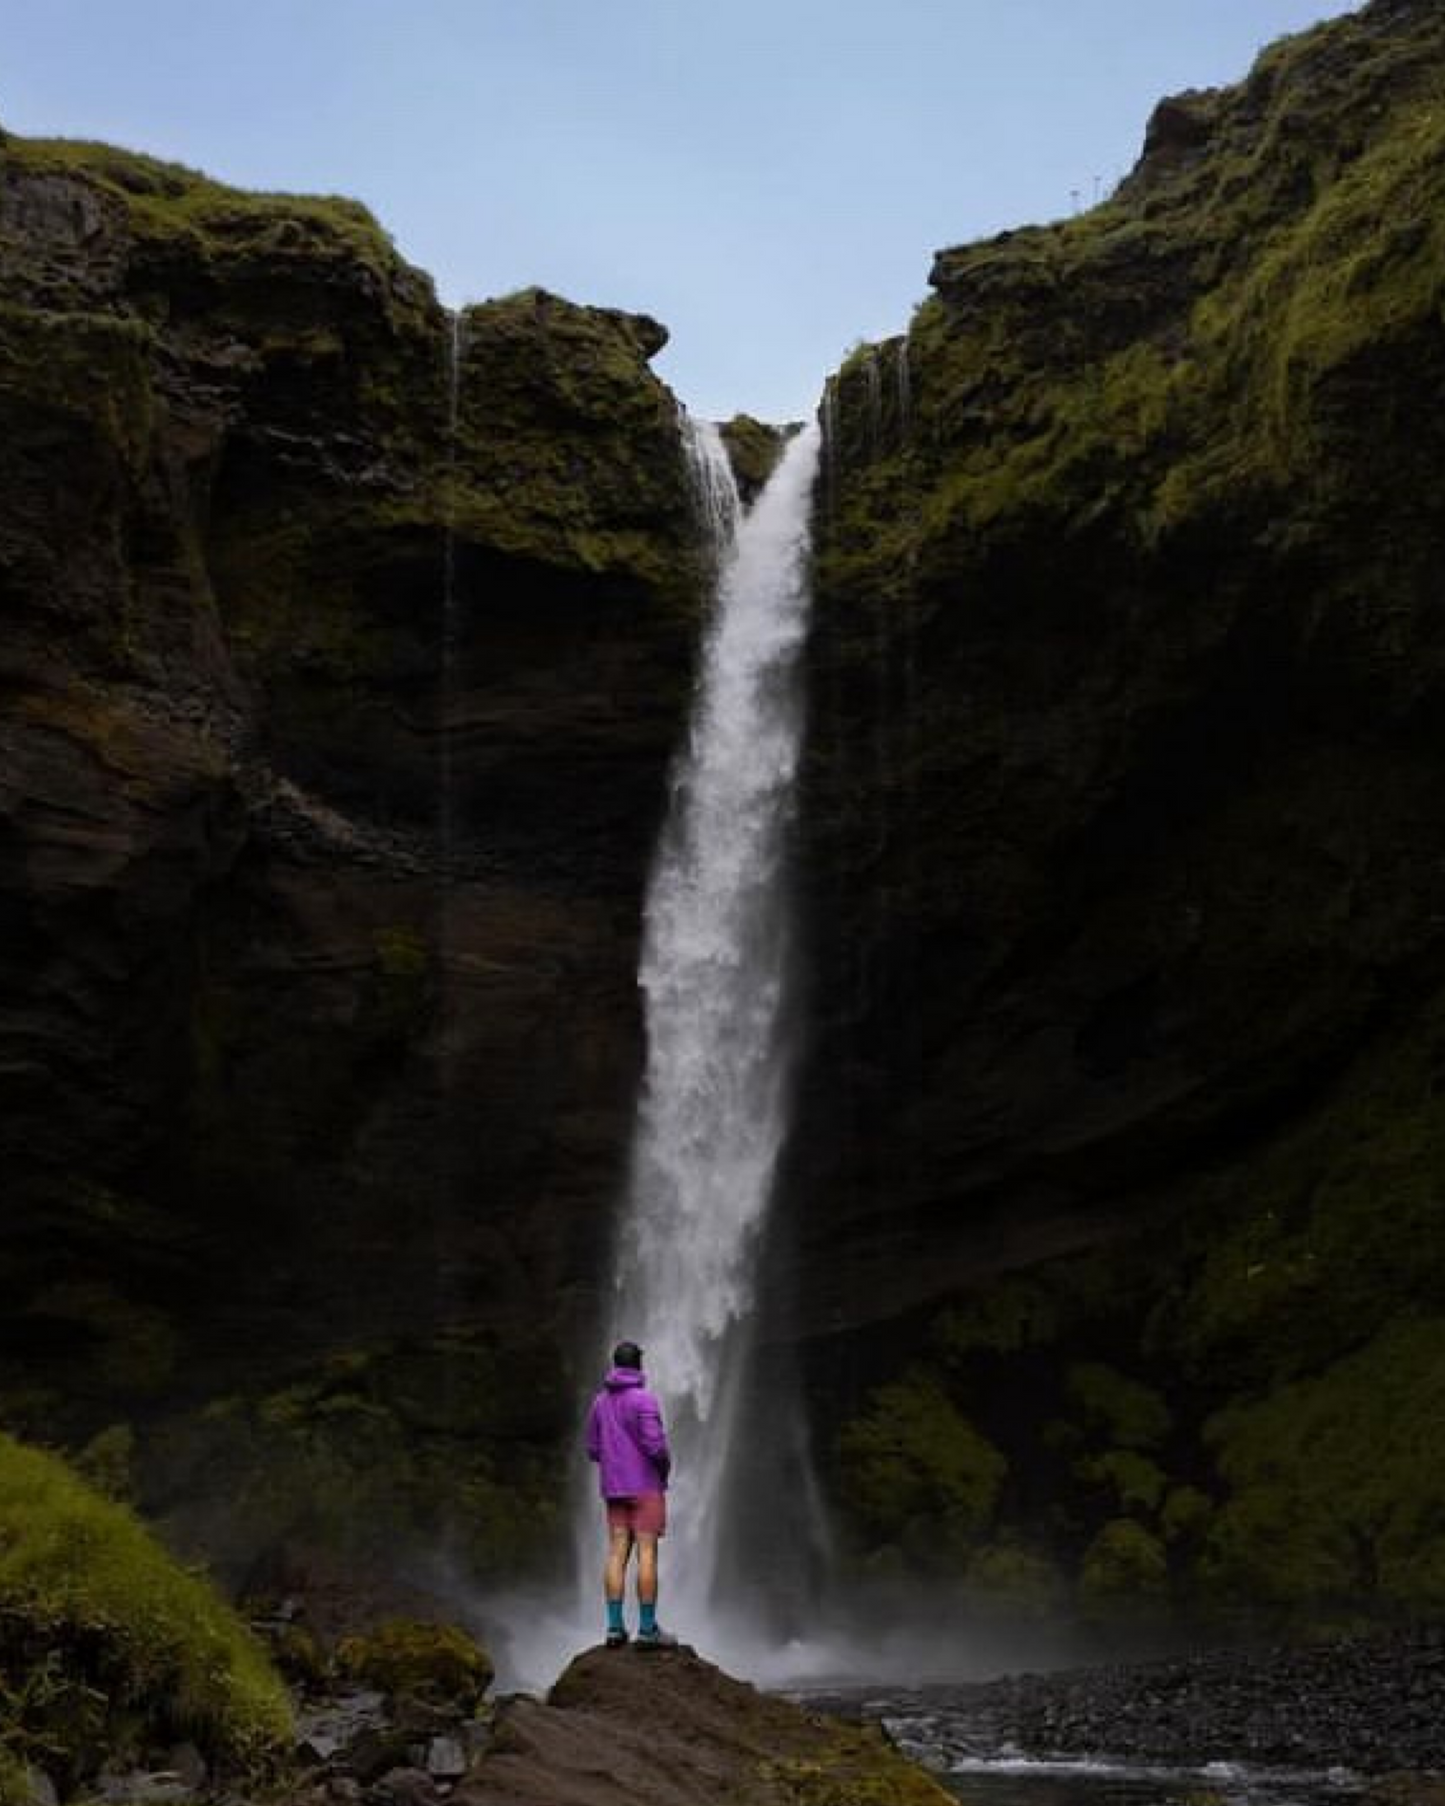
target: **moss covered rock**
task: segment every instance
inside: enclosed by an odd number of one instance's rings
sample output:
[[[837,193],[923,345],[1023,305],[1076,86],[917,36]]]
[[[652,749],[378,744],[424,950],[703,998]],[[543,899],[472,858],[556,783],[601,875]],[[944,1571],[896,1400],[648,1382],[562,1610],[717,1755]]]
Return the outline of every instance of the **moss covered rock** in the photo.
[[[924,1567],[957,1561],[990,1524],[1006,1469],[1005,1458],[967,1420],[940,1386],[920,1372],[872,1392],[865,1412],[844,1426],[840,1439],[839,1461],[844,1504],[871,1537],[904,1544]]]
[[[1168,1590],[1168,1567],[1166,1554],[1158,1539],[1131,1519],[1123,1518],[1107,1523],[1085,1552],[1079,1578],[1080,1607],[1089,1615],[1110,1615],[1131,1612],[1165,1600]]]
[[[1445,1610],[1445,1488],[1434,1456],[1445,1415],[1445,1325],[1436,1317],[1399,1321],[1321,1373],[1286,1384],[1262,1399],[1231,1405],[1205,1427],[1230,1491],[1210,1526],[1204,1557],[1205,1577],[1228,1597],[1249,1597],[1294,1608],[1346,1606],[1377,1596],[1401,1612],[1437,1620]]]
[[[494,1666],[482,1647],[464,1631],[453,1625],[397,1620],[381,1623],[366,1633],[342,1639],[335,1656],[343,1672],[395,1699],[413,1699],[472,1711],[481,1700],[493,1678]]]
[[[737,414],[721,425],[720,432],[740,495],[745,505],[755,499],[778,463],[790,432],[797,428],[780,428],[766,424],[747,414]]]
[[[142,1760],[188,1739],[225,1772],[257,1777],[289,1751],[293,1725],[287,1693],[255,1639],[214,1590],[199,1576],[178,1567],[127,1509],[90,1490],[57,1458],[0,1435],[0,1745],[10,1757],[45,1771],[65,1792],[93,1776],[102,1761]]]

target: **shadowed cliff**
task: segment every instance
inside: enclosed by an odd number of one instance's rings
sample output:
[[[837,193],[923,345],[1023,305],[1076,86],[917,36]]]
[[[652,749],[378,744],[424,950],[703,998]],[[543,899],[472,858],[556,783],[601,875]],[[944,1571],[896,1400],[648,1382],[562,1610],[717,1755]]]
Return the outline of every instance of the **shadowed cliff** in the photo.
[[[256,1521],[307,1537],[440,1535],[454,1505],[485,1559],[506,1562],[546,1541],[552,1519],[495,1501],[554,1493],[553,1440],[572,1410],[562,1351],[587,1305],[627,1136],[637,1055],[636,942],[644,877],[689,687],[702,591],[673,397],[646,366],[667,335],[655,322],[528,291],[449,317],[363,209],[349,201],[242,195],[180,168],[99,145],[0,141],[0,599],[5,697],[0,795],[0,1101],[7,1143],[0,1392],[11,1424],[138,1457],[149,1497],[225,1496],[226,1537],[248,1548]],[[207,1401],[206,1423],[166,1440],[159,1417]]]
[[[1445,334],[1445,24],[1433,5],[1381,0],[1358,13],[1272,47],[1240,87],[1165,101],[1134,173],[1091,213],[937,255],[928,299],[903,338],[857,350],[828,388],[832,457],[821,531],[807,822],[818,1030],[796,1162],[805,1203],[791,1240],[826,1465],[873,1560],[958,1573],[1032,1604],[1238,1600],[1440,1606],[1439,1491],[1415,1452],[1421,1425],[1435,1419],[1445,1256],[1437,1111],[1445,920],[1445,622],[1438,583],[1445,536]]]

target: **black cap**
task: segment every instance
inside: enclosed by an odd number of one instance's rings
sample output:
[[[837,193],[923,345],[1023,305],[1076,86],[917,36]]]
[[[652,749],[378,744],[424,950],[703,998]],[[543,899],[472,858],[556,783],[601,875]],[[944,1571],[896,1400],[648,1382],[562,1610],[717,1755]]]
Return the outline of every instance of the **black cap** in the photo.
[[[642,1349],[630,1340],[619,1341],[614,1349],[612,1358],[614,1367],[637,1370],[642,1369]]]

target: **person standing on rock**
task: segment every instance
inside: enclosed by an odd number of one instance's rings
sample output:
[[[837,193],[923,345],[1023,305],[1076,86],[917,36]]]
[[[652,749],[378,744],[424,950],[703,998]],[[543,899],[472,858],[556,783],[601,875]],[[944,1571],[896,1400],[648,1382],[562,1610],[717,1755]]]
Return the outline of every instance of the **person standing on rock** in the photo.
[[[666,1528],[666,1493],[671,1457],[658,1401],[646,1384],[642,1370],[642,1351],[634,1342],[622,1341],[614,1348],[611,1369],[592,1403],[587,1422],[586,1445],[589,1458],[598,1466],[599,1489],[605,1505],[609,1539],[604,1578],[607,1647],[616,1649],[628,1643],[623,1612],[627,1570],[635,1549],[637,1557],[636,1583],[639,1617],[638,1648],[675,1647],[678,1640],[657,1625],[658,1543]]]

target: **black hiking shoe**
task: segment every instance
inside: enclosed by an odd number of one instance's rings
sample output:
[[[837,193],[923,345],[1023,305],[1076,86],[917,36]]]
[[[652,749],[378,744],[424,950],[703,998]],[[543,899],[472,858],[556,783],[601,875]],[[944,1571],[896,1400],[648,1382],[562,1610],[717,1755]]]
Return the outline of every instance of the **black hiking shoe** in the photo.
[[[608,1649],[617,1649],[625,1646],[629,1640],[628,1634],[625,1629],[609,1629],[606,1634],[605,1645]]]
[[[677,1636],[656,1626],[652,1631],[640,1630],[635,1641],[638,1649],[676,1649],[679,1645]]]

